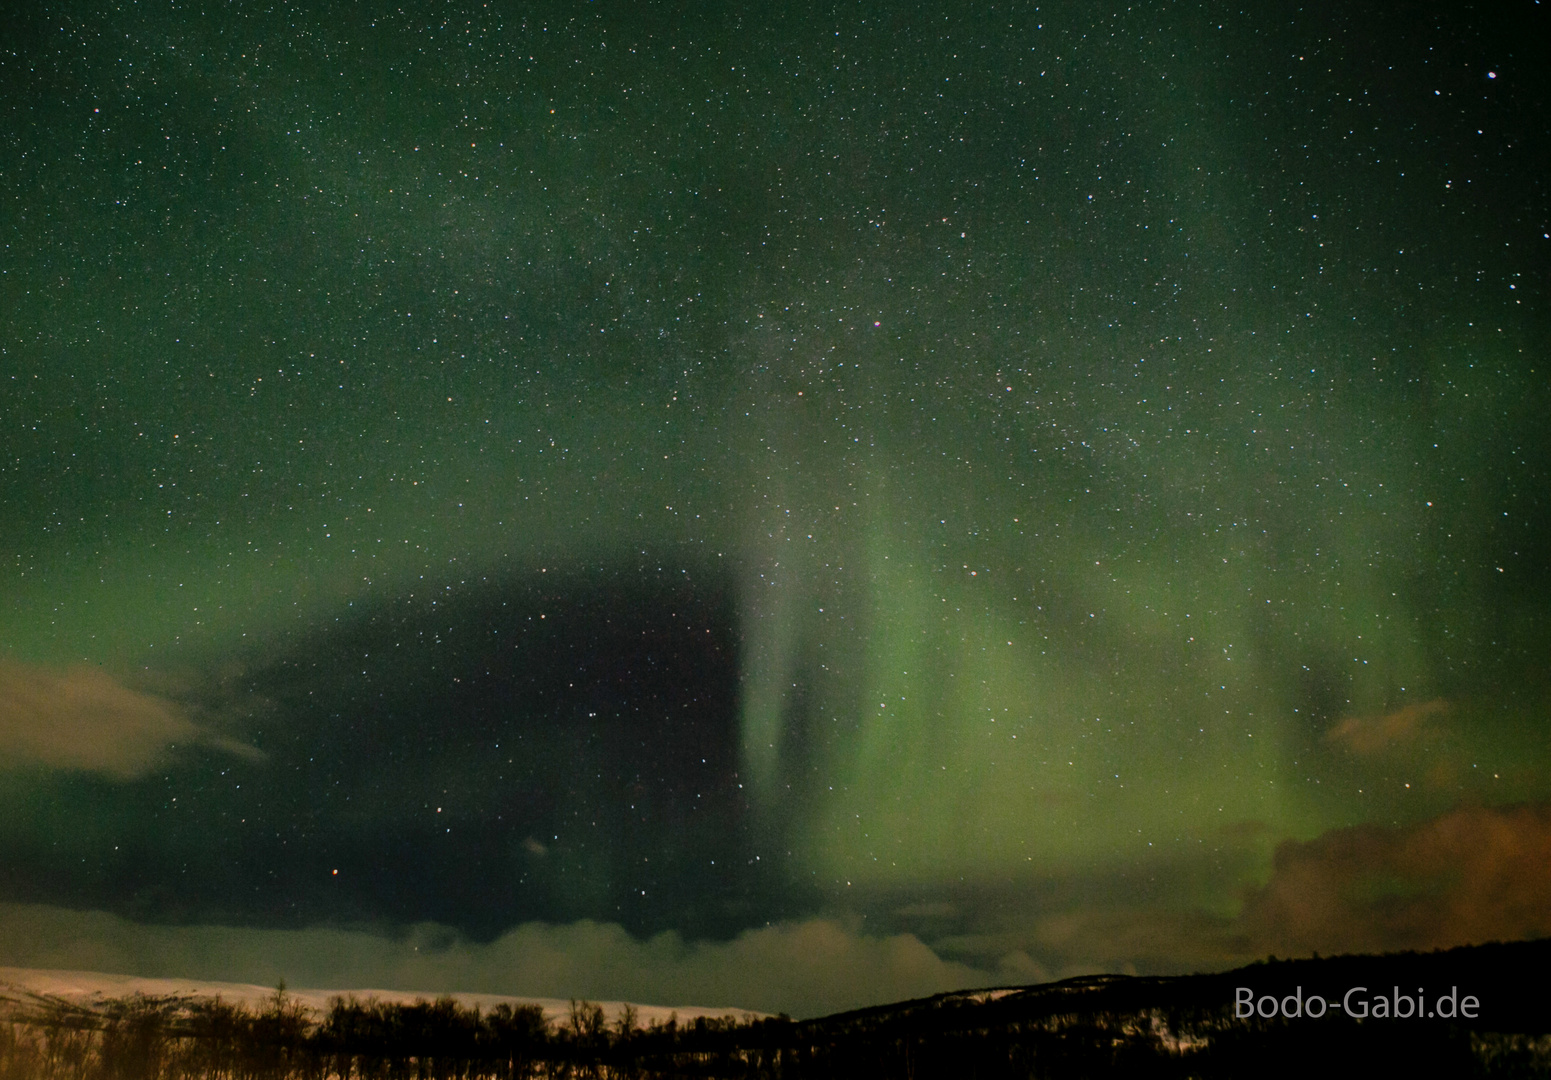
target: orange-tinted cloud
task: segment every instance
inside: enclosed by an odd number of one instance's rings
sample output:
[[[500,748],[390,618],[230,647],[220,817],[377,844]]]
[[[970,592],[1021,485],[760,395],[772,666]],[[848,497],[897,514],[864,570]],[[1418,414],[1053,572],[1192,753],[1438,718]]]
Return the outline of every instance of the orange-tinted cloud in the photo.
[[[1277,848],[1270,882],[1250,896],[1239,922],[1251,952],[1288,955],[1428,949],[1488,941],[1522,939],[1551,935],[1551,803],[1501,808],[1463,808],[1417,824],[1393,829],[1367,825],[1331,831],[1309,842],[1285,842]]]
[[[1370,755],[1412,742],[1429,732],[1428,718],[1446,712],[1449,704],[1441,698],[1426,702],[1411,704],[1388,714],[1364,717],[1347,717],[1326,734],[1327,741],[1361,755]]]
[[[0,762],[10,765],[27,765],[98,772],[120,779],[132,779],[147,772],[173,744],[202,743],[244,756],[260,756],[254,748],[209,734],[193,722],[180,706],[169,699],[129,688],[98,668],[83,666],[55,669],[0,660]]]

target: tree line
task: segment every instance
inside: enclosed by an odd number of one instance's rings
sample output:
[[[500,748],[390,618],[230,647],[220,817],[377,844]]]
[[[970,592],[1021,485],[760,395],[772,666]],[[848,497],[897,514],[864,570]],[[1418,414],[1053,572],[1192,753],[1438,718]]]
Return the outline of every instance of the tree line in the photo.
[[[985,1080],[1112,1076],[1207,1078],[1302,1076],[1371,1067],[1382,1075],[1551,1077],[1551,993],[1543,976],[1551,961],[1551,940],[1465,947],[1441,952],[1263,962],[1230,972],[1170,977],[1091,976],[993,992],[958,992],[802,1021],[779,1017],[673,1019],[644,1026],[628,1005],[611,1023],[597,1004],[575,1000],[558,1023],[549,1023],[537,1005],[465,1007],[450,997],[396,1004],[341,996],[316,1014],[279,989],[259,1008],[215,999],[130,997],[87,1007],[44,997],[16,1003],[0,1017],[0,1080],[816,1080],[921,1080],[968,1077]],[[1279,1002],[1351,986],[1397,995],[1422,987],[1480,995],[1480,1017],[1355,1016],[1333,1009],[1298,1017],[1249,1015],[1234,1007],[1245,987]]]
[[[223,1000],[135,995],[87,1007],[41,996],[15,1005],[0,1022],[0,1080],[597,1080],[664,1075],[746,1075],[751,1061],[741,1044],[766,1020],[699,1017],[682,1024],[675,1017],[643,1027],[631,1005],[610,1024],[600,1005],[576,1000],[560,1023],[548,1024],[540,1006],[500,1004],[486,1011],[462,1005],[450,997],[403,1003],[337,996],[320,1016],[285,993],[283,986],[260,1008]]]

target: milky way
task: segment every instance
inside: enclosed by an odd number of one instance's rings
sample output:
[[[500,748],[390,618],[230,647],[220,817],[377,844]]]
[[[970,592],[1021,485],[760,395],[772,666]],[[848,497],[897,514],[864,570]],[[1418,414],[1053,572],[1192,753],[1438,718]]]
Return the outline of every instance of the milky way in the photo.
[[[1548,496],[1546,77],[1523,43],[1547,38],[1543,13],[1145,7],[1107,15],[1085,4],[933,9],[878,5],[695,9],[604,1],[522,8],[227,9],[44,5],[5,44],[0,199],[0,540],[0,962],[191,974],[678,999],[703,992],[800,1012],[961,985],[1105,970],[1174,971],[1312,949],[1414,947],[1551,932],[1537,850],[1548,849]],[[1453,893],[1462,857],[1502,898]]]

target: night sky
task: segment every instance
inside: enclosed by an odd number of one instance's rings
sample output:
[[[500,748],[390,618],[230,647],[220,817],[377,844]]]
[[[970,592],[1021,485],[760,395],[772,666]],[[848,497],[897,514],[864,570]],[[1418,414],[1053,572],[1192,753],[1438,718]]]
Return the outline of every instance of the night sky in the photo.
[[[1530,0],[1488,5],[696,4],[185,4],[22,6],[0,31],[0,963],[311,985],[493,991],[816,1012],[943,990],[1102,971],[1185,972],[1280,956],[1551,935],[1551,354],[1547,10]]]

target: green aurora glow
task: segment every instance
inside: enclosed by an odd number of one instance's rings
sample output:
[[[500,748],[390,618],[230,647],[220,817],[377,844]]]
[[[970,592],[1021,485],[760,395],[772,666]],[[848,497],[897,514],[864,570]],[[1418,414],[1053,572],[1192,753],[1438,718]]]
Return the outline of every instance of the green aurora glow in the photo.
[[[1104,16],[1081,4],[955,12],[800,5],[782,13],[597,3],[513,10],[409,8],[374,21],[353,8],[194,10],[44,5],[4,54],[0,396],[0,657],[9,673],[99,670],[201,733],[148,767],[86,767],[30,730],[46,714],[8,705],[0,740],[16,760],[0,791],[3,901],[112,912],[148,924],[393,927],[431,919],[478,939],[528,921],[589,919],[713,940],[781,921],[834,917],[864,934],[913,933],[943,957],[1027,978],[1100,966],[1175,969],[1241,956],[1209,934],[1096,952],[1058,929],[1094,910],[1232,929],[1280,845],[1363,824],[1411,829],[1455,810],[1548,799],[1548,512],[1545,79],[1523,48],[1544,16],[1234,13],[1157,6]],[[414,711],[430,690],[385,691],[436,789],[488,840],[481,874],[523,874],[543,896],[462,921],[456,901],[382,900],[401,878],[463,864],[423,845],[349,906],[256,902],[246,876],[190,900],[165,861],[246,859],[226,774],[243,773],[266,822],[322,867],[342,851],[394,850],[424,794],[390,780],[415,760],[341,737],[330,765],[286,754],[328,736],[288,674],[388,613],[453,642],[423,669],[475,678],[485,662],[458,621],[476,600],[594,573],[657,575],[672,598],[727,594],[736,706],[704,723],[733,770],[706,781],[678,762],[630,787],[561,778],[575,830],[542,809],[517,824],[454,717]],[[588,832],[584,804],[623,822],[654,783],[681,817],[700,795],[720,800],[705,843],[752,867],[712,887],[658,817],[620,849]],[[636,881],[663,844],[678,861],[666,878]],[[534,592],[536,612],[565,621],[565,593]],[[363,776],[348,813],[319,792]],[[199,827],[177,825],[177,794],[206,808]],[[307,693],[346,686],[344,669],[310,674]],[[535,761],[572,744],[545,727]],[[664,909],[620,899],[664,890]]]

